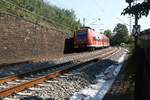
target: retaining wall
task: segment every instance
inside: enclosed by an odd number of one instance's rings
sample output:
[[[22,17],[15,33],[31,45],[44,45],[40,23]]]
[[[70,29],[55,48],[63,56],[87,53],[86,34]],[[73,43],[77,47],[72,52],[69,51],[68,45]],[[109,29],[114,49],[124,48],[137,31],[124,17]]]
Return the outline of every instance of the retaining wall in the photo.
[[[0,13],[0,64],[12,62],[24,61],[25,60],[35,59],[41,57],[58,57],[62,55],[63,55],[64,45],[65,38],[65,34],[59,31],[50,28],[44,27],[38,24],[35,24],[24,19],[10,14]]]

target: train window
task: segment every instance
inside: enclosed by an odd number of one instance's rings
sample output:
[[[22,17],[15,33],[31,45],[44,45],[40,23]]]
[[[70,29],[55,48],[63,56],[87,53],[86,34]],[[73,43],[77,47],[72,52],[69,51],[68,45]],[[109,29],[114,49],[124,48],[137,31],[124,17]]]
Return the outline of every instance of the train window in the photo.
[[[86,32],[77,32],[77,36],[85,36],[86,34]]]

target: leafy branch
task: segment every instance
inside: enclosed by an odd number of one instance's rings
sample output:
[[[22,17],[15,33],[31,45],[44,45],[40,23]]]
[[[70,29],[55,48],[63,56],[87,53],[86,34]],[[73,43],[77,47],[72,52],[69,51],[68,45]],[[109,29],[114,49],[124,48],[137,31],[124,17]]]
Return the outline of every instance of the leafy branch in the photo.
[[[150,9],[150,1],[147,2],[139,3],[135,5],[130,7],[131,6],[129,6],[123,10],[124,11],[120,14],[124,15],[128,14],[133,15],[137,14],[139,19],[140,18],[143,16],[146,16],[147,17],[149,13]]]

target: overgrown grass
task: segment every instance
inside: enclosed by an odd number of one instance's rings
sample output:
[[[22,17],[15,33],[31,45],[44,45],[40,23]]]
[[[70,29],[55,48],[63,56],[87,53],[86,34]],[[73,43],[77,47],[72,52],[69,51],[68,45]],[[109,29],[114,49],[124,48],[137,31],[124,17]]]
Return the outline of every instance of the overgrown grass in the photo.
[[[1,0],[0,3],[0,11],[3,11],[8,12],[17,16],[21,17],[34,23],[42,24],[44,26],[51,27],[55,27],[57,29],[62,31],[66,33],[73,33],[76,27],[80,27],[80,22],[76,20],[76,18],[75,14],[73,10],[63,9],[57,7],[50,4],[46,3],[42,0]]]

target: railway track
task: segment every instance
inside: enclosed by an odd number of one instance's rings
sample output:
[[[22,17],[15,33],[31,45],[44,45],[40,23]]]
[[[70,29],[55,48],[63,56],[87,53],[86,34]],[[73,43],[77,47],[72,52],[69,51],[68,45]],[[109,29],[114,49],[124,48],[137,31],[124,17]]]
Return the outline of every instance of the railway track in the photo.
[[[54,59],[50,60],[52,59],[43,59],[43,61],[31,63],[17,64],[11,66],[11,64],[10,64],[6,66],[1,67],[0,72],[0,80],[1,82],[0,83],[4,82],[2,81],[1,80],[1,78],[9,76],[13,76],[17,74],[18,75],[20,73],[24,73],[35,69],[35,71],[38,67],[38,69],[42,68],[40,69],[47,67],[60,64],[69,62],[73,61],[71,62],[76,61],[77,63],[77,61],[79,62],[86,59],[91,58],[98,55],[103,54],[105,52],[111,51],[112,50],[117,48],[105,48],[107,49],[103,49],[98,51],[91,52],[75,53],[67,55],[64,55],[64,57]],[[7,78],[6,80],[8,80]]]
[[[110,48],[106,50],[103,50],[100,52],[93,54],[89,54],[84,57],[85,56],[79,55],[78,57],[78,54],[76,58],[76,56],[72,59],[69,61],[68,60],[70,59],[67,59],[67,62],[65,61],[60,64],[59,64],[52,66],[45,66],[41,65],[40,67],[38,66],[34,69],[25,71],[19,74],[11,75],[5,76],[7,77],[0,78],[0,84],[2,84],[10,81],[13,80],[17,79],[17,77],[23,76],[24,74],[24,76],[29,74],[41,72],[43,70],[49,70],[57,68],[59,66],[66,65],[64,64],[79,63],[84,62],[90,60],[91,60],[100,56],[102,56],[107,52],[112,52],[114,49],[114,51],[118,49],[116,48],[111,49],[113,48],[110,49]],[[93,51],[92,53],[94,53]]]
[[[28,71],[41,67],[50,66],[59,64],[64,63],[69,61],[73,61],[77,60],[76,61],[80,59],[83,60],[81,59],[85,59],[85,57],[87,58],[91,58],[91,56],[95,56],[104,53],[102,52],[106,52],[114,49],[112,48],[107,48],[105,49],[99,50],[91,52],[86,52],[78,53],[68,54],[63,56],[59,58],[54,59],[48,58],[44,58],[37,62],[32,62],[31,60],[29,64],[29,62],[25,63],[19,63],[21,62],[14,64],[8,64],[4,66],[1,66],[0,69],[0,78],[2,78],[8,76],[13,76],[19,73],[26,72],[24,71]]]
[[[102,59],[104,59],[108,58],[114,54],[120,51],[120,49],[116,49],[118,48],[111,50],[108,53],[108,51],[100,55],[93,55],[92,57],[84,58],[84,60],[79,59],[75,61],[71,61],[57,65],[49,67],[41,68],[36,69],[31,71],[25,72],[24,73],[12,76],[5,77],[0,79],[0,95],[2,98],[5,97],[9,96],[18,92],[25,90],[34,86],[37,84],[40,84],[47,80],[51,79],[68,72],[72,70],[78,69],[83,67],[83,66],[87,65],[91,63],[94,63]]]

